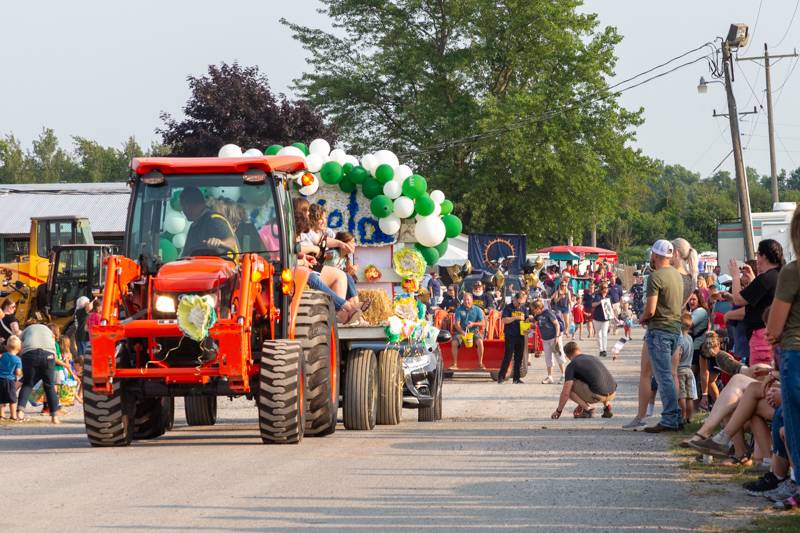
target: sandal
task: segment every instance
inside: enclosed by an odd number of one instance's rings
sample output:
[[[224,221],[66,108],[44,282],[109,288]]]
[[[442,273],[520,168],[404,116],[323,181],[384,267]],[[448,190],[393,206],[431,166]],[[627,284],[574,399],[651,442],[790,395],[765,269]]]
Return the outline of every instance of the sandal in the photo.
[[[357,309],[352,312],[347,321],[342,325],[346,326],[355,326],[359,325],[362,318],[362,314],[360,310]]]
[[[680,442],[679,446],[682,448],[690,448],[692,447],[691,443],[708,438],[709,437],[704,436],[697,432],[691,437]]]
[[[729,457],[717,463],[718,466],[743,467],[747,467],[752,466],[753,462],[749,456],[738,457],[734,456],[729,456]]]
[[[371,300],[366,299],[360,304],[360,309],[362,312],[366,312],[369,308],[371,305]]]

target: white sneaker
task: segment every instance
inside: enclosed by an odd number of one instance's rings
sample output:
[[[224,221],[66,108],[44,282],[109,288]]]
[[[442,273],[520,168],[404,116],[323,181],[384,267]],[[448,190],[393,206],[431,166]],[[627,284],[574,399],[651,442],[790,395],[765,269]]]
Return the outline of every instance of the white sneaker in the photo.
[[[554,382],[554,378],[553,380],[552,376],[548,376],[542,380],[541,383],[544,384],[553,384]]]
[[[647,426],[643,420],[638,417],[634,417],[631,421],[627,423],[622,426],[623,429],[631,429],[635,430],[641,427]]]
[[[794,495],[797,490],[797,486],[791,479],[787,478],[775,489],[762,493],[762,496],[774,502],[781,502],[793,495]]]

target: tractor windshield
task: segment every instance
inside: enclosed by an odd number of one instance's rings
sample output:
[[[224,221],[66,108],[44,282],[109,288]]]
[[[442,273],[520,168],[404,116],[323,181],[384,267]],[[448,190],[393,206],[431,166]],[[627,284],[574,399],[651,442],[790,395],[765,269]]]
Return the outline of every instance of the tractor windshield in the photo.
[[[166,263],[185,257],[204,255],[232,256],[244,252],[256,252],[271,261],[280,261],[281,237],[272,185],[269,181],[263,184],[249,184],[242,181],[241,175],[168,175],[164,185],[146,185],[140,182],[135,189],[132,216],[129,227],[127,249],[129,257],[136,259],[143,257]]]

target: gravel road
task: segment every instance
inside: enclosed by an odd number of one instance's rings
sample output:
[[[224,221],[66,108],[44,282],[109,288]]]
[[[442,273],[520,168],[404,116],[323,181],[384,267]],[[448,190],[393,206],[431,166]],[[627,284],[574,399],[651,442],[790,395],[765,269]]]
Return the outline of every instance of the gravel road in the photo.
[[[499,385],[478,377],[458,376],[444,385],[444,422],[418,424],[415,411],[406,410],[401,426],[380,426],[370,433],[340,430],[325,439],[307,439],[299,446],[261,446],[252,403],[220,401],[219,424],[210,428],[188,428],[181,415],[174,430],[158,440],[137,442],[125,449],[90,449],[84,437],[81,410],[76,407],[59,427],[39,421],[0,425],[0,459],[9,482],[0,515],[0,531],[197,531],[378,530],[460,530],[619,531],[624,530],[695,531],[712,526],[730,531],[757,501],[722,486],[703,491],[668,449],[669,437],[620,430],[634,412],[641,341],[629,342],[618,361],[606,361],[620,384],[613,419],[573,420],[569,403],[562,420],[550,421],[560,389],[559,385],[540,385],[544,362],[535,358],[525,385]],[[738,522],[721,512],[733,508],[739,509]],[[590,354],[595,344],[586,341],[581,344]]]

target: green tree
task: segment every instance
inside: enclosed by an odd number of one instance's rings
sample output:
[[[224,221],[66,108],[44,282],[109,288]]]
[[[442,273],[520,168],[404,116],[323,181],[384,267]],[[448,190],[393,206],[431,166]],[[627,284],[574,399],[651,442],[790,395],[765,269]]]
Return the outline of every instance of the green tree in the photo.
[[[45,128],[36,140],[32,144],[32,151],[28,154],[30,168],[33,176],[25,176],[29,178],[34,177],[33,181],[49,183],[63,181],[77,181],[79,167],[71,155],[59,146],[59,142],[53,130],[49,128]]]
[[[18,183],[23,180],[30,174],[29,162],[19,140],[10,134],[0,139],[0,183]]]
[[[615,206],[629,198],[639,175],[647,172],[648,161],[626,146],[641,117],[619,108],[605,81],[612,75],[615,61],[613,50],[620,38],[613,28],[601,28],[595,15],[577,12],[582,1],[534,2],[527,0],[422,0],[396,1],[322,0],[325,12],[333,19],[336,34],[284,21],[310,53],[310,70],[297,81],[297,88],[314,107],[326,113],[355,151],[387,147],[406,156],[437,187],[459,202],[469,230],[502,230],[526,232],[534,245],[563,240],[572,234],[578,239],[589,223],[608,224],[615,218]]]
[[[145,154],[134,138],[130,137],[121,150],[111,147],[104,147],[95,141],[76,136],[73,140],[75,145],[75,150],[80,166],[80,182],[124,181],[128,177],[131,159]]]

